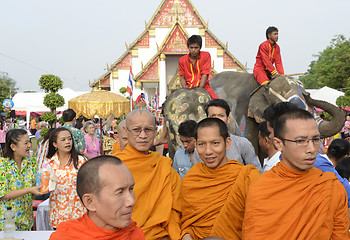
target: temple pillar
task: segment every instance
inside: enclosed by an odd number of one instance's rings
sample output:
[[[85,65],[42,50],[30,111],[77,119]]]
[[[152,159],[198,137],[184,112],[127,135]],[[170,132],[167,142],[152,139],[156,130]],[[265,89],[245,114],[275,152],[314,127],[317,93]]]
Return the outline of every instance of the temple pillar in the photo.
[[[159,67],[159,104],[161,107],[166,98],[167,89],[166,72],[166,58],[165,54],[161,54],[160,56]]]
[[[118,76],[118,70],[113,69],[111,72],[110,79],[110,91],[114,92],[115,93],[120,94],[119,91],[118,87],[117,89],[118,84],[117,86]]]

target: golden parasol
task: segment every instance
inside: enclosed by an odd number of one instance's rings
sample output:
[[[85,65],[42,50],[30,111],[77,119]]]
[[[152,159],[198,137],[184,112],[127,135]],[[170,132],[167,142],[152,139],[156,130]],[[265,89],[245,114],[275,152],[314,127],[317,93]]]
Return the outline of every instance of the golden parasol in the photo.
[[[92,90],[91,92],[76,97],[68,101],[68,107],[74,110],[77,116],[81,116],[82,115],[87,118],[90,119],[94,118],[95,115],[99,116],[101,121],[101,118],[106,118],[112,114],[116,117],[120,117],[122,114],[126,114],[130,112],[130,101],[122,96],[108,91],[102,90]],[[102,130],[102,124],[100,120],[101,136],[101,153],[103,153],[102,148],[103,139]]]
[[[105,118],[112,114],[117,117],[119,117],[123,114],[127,114],[130,110],[130,101],[122,96],[108,91],[102,90],[92,90],[91,92],[76,97],[68,101],[68,107],[72,109],[76,112],[77,116],[81,116],[82,115],[88,119],[92,119],[96,115],[101,118]]]

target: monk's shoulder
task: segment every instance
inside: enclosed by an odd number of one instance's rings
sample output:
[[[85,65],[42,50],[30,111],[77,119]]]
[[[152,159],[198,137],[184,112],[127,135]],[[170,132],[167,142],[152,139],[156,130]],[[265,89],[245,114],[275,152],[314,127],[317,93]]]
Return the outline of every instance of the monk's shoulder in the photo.
[[[251,185],[250,187],[252,192],[264,191],[274,185],[280,183],[281,180],[278,175],[274,172],[270,170],[263,173],[262,174],[257,170],[260,173],[258,173],[254,171],[255,175],[258,175],[255,180]]]
[[[173,162],[171,158],[164,156],[160,155],[158,152],[157,152],[152,153],[157,155],[155,155],[158,163],[159,164],[165,167],[165,165],[168,169],[169,167],[172,168],[172,166]]]
[[[82,218],[67,220],[69,221],[62,222],[58,225],[56,231],[50,235],[50,240],[58,240],[63,239],[69,234],[70,237],[76,237],[78,238],[82,235],[80,235],[83,228],[85,228],[85,224],[83,222],[83,217],[80,217]]]
[[[228,163],[228,167],[232,169],[238,169],[240,172],[240,174],[243,174],[247,176],[251,176],[255,178],[255,177],[260,176],[260,173],[256,167],[252,165],[244,165],[236,160],[230,160],[229,158]]]
[[[244,171],[247,175],[248,176],[251,178],[258,179],[261,175],[261,173],[259,171],[255,166],[251,165],[245,165],[242,167],[242,171]]]
[[[338,180],[337,175],[336,177],[335,173],[326,171],[327,172],[323,172],[321,169],[314,167],[310,169],[309,174],[313,177],[315,181],[320,182],[331,184],[336,180]]]

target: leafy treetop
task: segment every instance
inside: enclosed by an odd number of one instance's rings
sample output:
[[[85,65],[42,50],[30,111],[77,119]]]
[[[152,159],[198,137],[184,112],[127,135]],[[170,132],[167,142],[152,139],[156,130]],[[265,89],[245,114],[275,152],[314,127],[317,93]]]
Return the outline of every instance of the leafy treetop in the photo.
[[[40,88],[44,90],[46,92],[55,92],[55,94],[58,90],[63,88],[63,81],[58,77],[54,75],[48,74],[46,75],[42,75],[39,80],[39,84]]]
[[[309,75],[299,78],[304,84],[305,88],[321,88],[325,86],[332,87],[330,88],[338,89],[350,87],[350,39],[346,39],[344,35],[339,35],[332,39],[330,45],[325,49],[317,55],[314,56],[317,57],[317,61],[312,61],[308,68]]]

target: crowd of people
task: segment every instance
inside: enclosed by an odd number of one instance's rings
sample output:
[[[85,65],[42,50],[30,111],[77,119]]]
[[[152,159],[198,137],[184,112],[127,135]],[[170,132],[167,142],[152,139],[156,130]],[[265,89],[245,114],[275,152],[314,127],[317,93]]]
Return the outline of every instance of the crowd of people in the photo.
[[[194,35],[188,39],[189,54],[181,58],[179,62],[181,85],[185,88],[204,87],[213,98],[205,107],[206,118],[200,121],[188,120],[181,123],[177,132],[183,145],[171,160],[166,152],[156,150],[157,145],[166,143],[167,128],[158,129],[161,122],[148,109],[134,109],[123,119],[108,119],[104,122],[77,117],[73,108],[63,111],[63,125],[43,131],[49,125],[40,123],[40,119],[34,118],[28,131],[14,127],[9,128],[1,120],[0,127],[0,141],[3,152],[0,161],[0,230],[4,230],[4,213],[9,206],[14,210],[17,231],[31,231],[34,221],[32,205],[33,196],[45,195],[50,200],[49,223],[54,229],[50,240],[70,239],[158,239],[162,240],[233,239],[263,240],[268,239],[349,239],[350,185],[350,145],[347,138],[350,116],[344,130],[344,139],[333,139],[326,152],[313,114],[287,101],[270,106],[265,110],[258,134],[261,159],[257,155],[258,151],[248,139],[228,133],[231,108],[224,99],[219,99],[210,87],[208,80],[211,61],[210,54],[201,52],[201,36]],[[277,28],[271,27],[266,32],[267,41],[260,45],[254,74],[260,84],[267,84],[271,80],[284,74],[279,52]],[[111,126],[108,130],[113,134],[116,140],[109,154],[105,154],[100,142],[105,132],[99,130],[105,125]],[[30,135],[34,136],[38,133],[40,142],[36,152],[32,154]]]
[[[331,143],[326,154],[323,154],[322,141],[315,121],[312,115],[290,103],[280,103],[270,107],[264,113],[265,121],[259,124],[259,147],[267,157],[260,162],[251,143],[245,138],[229,134],[228,128],[230,108],[224,99],[213,99],[206,106],[207,118],[199,122],[188,120],[181,123],[178,130],[183,147],[176,152],[173,160],[153,150],[158,129],[155,115],[144,109],[138,109],[131,112],[116,127],[117,140],[111,155],[101,155],[99,141],[95,135],[96,127],[93,121],[84,122],[81,128],[85,133],[75,127],[76,116],[74,110],[68,109],[62,113],[65,123],[61,127],[49,129],[39,145],[36,156],[31,153],[31,143],[28,130],[12,129],[6,132],[4,151],[0,163],[1,172],[0,179],[1,192],[0,229],[4,227],[4,213],[9,206],[15,211],[16,231],[30,231],[33,225],[32,195],[47,195],[50,200],[49,222],[55,230],[50,239],[66,239],[81,238],[85,234],[83,239],[115,239],[110,236],[122,239],[200,239],[213,236],[228,239],[348,239],[349,220],[348,216],[350,189],[349,179],[350,143],[344,139],[335,139]],[[37,176],[40,172],[40,183]]]

